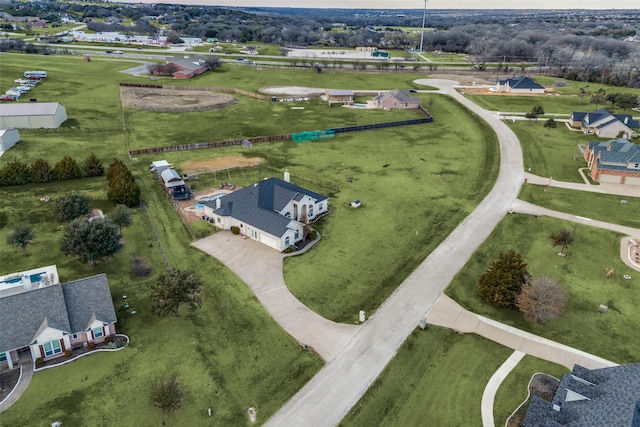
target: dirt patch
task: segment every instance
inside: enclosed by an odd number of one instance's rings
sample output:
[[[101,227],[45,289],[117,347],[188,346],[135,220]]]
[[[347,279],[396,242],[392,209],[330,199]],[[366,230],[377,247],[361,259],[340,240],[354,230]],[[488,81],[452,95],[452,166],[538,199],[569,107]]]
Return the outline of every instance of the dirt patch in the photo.
[[[120,87],[121,97],[122,103],[124,107],[148,111],[165,112],[187,112],[204,111],[222,108],[235,104],[238,100],[230,95],[213,93],[206,90],[184,90],[162,89],[131,87]]]
[[[261,164],[262,159],[258,157],[249,158],[238,156],[227,156],[229,157],[216,158],[193,161],[184,163],[181,168],[183,173],[190,174],[198,172],[226,170],[227,168],[248,167],[252,167]]]
[[[189,200],[182,200],[176,201],[178,210],[181,216],[186,223],[190,223],[198,220],[202,220],[204,213],[204,209],[199,209],[194,206],[196,203],[201,202],[203,197],[207,197],[222,194],[228,194],[241,188],[241,187],[234,185],[229,185],[225,186],[217,186],[193,193],[193,198]]]

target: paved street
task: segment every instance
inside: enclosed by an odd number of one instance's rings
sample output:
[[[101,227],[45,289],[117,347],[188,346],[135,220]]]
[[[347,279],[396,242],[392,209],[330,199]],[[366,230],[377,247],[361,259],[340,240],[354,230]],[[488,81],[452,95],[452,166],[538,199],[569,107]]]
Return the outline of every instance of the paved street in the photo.
[[[357,332],[348,345],[267,422],[267,426],[296,426],[300,425],[335,426],[357,402],[395,354],[397,350],[458,271],[499,222],[516,198],[523,179],[522,154],[518,140],[511,130],[494,115],[480,108],[457,93],[452,87],[457,83],[447,80],[425,79],[417,83],[438,87],[484,119],[493,127],[499,138],[501,155],[500,160],[501,165],[499,177],[492,191],[470,215],[454,231],[403,283]]]

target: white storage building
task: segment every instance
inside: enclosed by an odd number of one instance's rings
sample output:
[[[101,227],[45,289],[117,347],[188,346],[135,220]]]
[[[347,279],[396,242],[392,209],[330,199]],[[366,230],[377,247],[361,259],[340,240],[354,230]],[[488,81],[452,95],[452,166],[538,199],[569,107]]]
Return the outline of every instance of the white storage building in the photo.
[[[67,118],[66,108],[62,104],[55,102],[45,102],[41,103],[35,102],[26,103],[0,104],[0,128],[36,129],[41,128],[58,128]]]
[[[20,140],[18,129],[0,129],[0,153],[6,151],[17,142]]]

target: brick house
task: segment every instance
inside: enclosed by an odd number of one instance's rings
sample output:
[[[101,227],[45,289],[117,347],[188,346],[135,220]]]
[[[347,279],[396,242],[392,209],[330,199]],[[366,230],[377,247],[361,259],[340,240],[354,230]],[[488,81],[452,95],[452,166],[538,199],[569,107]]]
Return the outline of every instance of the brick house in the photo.
[[[375,97],[374,100],[375,106],[379,108],[390,109],[419,109],[422,100],[418,97],[411,97],[410,91],[395,89],[391,91],[382,93]]]
[[[586,145],[579,147],[584,156],[590,171],[590,175],[593,180],[600,182],[625,184],[630,185],[640,185],[640,146],[632,143],[623,138],[603,142],[591,141]]]
[[[325,96],[327,101],[330,106],[335,103],[346,105],[352,104],[353,102],[354,93],[352,90],[348,90],[326,89],[325,92]]]
[[[176,79],[187,79],[203,73],[209,70],[209,67],[202,58],[196,58],[176,58],[174,60],[161,65],[152,70],[152,74],[157,75],[171,75]]]

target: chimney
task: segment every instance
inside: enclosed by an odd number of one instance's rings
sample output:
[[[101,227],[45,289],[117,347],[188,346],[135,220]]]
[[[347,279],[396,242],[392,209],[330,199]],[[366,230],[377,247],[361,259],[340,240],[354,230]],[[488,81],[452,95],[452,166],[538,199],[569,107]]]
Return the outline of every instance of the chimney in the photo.
[[[287,170],[285,170],[284,175],[284,181],[289,183],[290,181],[290,172]]]
[[[215,201],[216,210],[217,208],[218,210],[221,206],[221,197],[217,197]]]
[[[29,275],[25,274],[21,277],[21,282],[23,287],[25,291],[28,291],[32,290],[32,283]]]
[[[629,118],[627,115],[624,120],[624,124],[627,125],[628,123]]]

